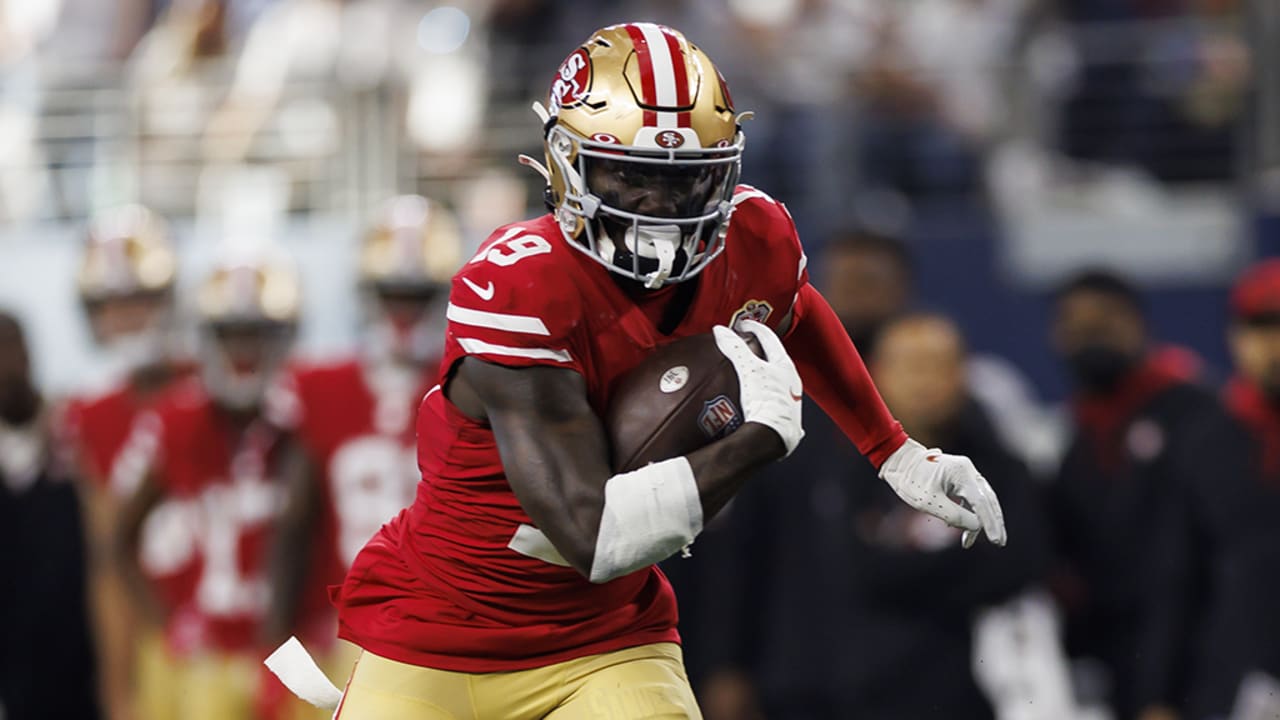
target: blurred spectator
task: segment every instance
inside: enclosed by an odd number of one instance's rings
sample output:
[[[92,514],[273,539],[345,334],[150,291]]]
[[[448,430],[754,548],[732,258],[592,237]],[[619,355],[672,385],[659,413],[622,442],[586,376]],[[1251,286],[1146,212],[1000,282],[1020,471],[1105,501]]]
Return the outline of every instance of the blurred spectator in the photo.
[[[965,348],[955,325],[940,316],[907,315],[886,324],[869,366],[891,410],[912,436],[929,445],[943,445],[969,455],[1000,494],[1012,542],[1004,550],[985,544],[966,551],[960,547],[960,532],[906,508],[822,414],[812,408],[806,416],[807,438],[793,457],[749,486],[737,498],[725,532],[751,562],[736,564],[742,585],[718,584],[717,597],[730,612],[699,621],[739,623],[721,634],[738,648],[712,648],[727,664],[703,686],[704,711],[709,720],[743,719],[754,685],[769,718],[990,718],[994,712],[975,681],[974,664],[985,662],[972,645],[971,621],[981,609],[1004,602],[1039,581],[1047,555],[1029,476],[1019,461],[1005,449],[979,407],[965,394]],[[733,610],[737,597],[751,606]]]
[[[1232,319],[1229,337],[1237,374],[1223,392],[1226,413],[1205,414],[1179,458],[1179,496],[1162,529],[1156,561],[1162,580],[1153,587],[1155,615],[1145,652],[1189,658],[1189,662],[1168,669],[1164,676],[1152,678],[1147,699],[1190,720],[1226,717],[1238,701],[1235,717],[1270,717],[1280,710],[1280,698],[1275,692],[1280,672],[1280,590],[1275,571],[1280,565],[1280,458],[1280,261],[1266,260],[1242,275],[1232,297]],[[1271,675],[1270,692],[1245,689],[1245,679],[1257,672]],[[1261,700],[1269,711],[1245,715],[1243,707]]]
[[[50,433],[48,409],[32,382],[30,362],[22,330],[15,317],[0,312],[0,558],[5,569],[0,585],[0,615],[5,621],[0,633],[0,716],[8,720],[35,720],[49,718],[97,718],[98,713],[84,581],[84,538],[75,488],[64,467],[59,467]]]
[[[880,327],[915,303],[914,263],[908,248],[897,238],[863,230],[839,233],[830,241],[812,270],[817,282],[861,353],[869,357],[873,352]],[[969,392],[984,408],[1006,443],[1035,470],[1042,472],[1059,458],[1062,443],[1057,423],[1041,405],[1031,384],[1016,367],[1002,358],[982,353],[967,354],[967,380]]]
[[[483,21],[488,5],[474,0],[446,6],[419,0],[280,0],[258,17],[236,62],[235,78],[226,99],[211,118],[202,144],[206,158],[219,162],[240,162],[260,151],[298,158],[316,158],[338,151],[344,119],[354,122],[334,98],[335,88],[357,95],[391,81],[406,91],[402,127],[406,136],[424,151],[461,154],[482,122],[488,81],[484,68],[487,50]],[[260,144],[265,130],[275,130],[274,144],[268,149]]]
[[[944,193],[970,193],[980,189],[982,156],[986,145],[1003,127],[1008,115],[1008,100],[1001,90],[1005,63],[1014,45],[1027,0],[927,0],[913,3],[881,2],[868,53],[858,68],[856,86],[865,105],[857,147],[863,186],[894,189],[911,197]]]
[[[1060,11],[1071,27],[1071,41],[1080,66],[1062,111],[1061,134],[1062,150],[1071,157],[1107,163],[1136,165],[1165,181],[1225,180],[1231,178],[1236,165],[1237,123],[1242,119],[1251,75],[1250,51],[1241,34],[1240,4],[1234,0],[1219,2],[1184,2],[1180,0],[1101,2],[1094,0],[1059,0]]]
[[[104,708],[111,718],[127,718],[153,695],[163,681],[144,670],[158,667],[154,658],[146,657],[156,646],[150,642],[138,643],[139,635],[108,551],[122,496],[109,485],[110,473],[135,418],[188,369],[175,360],[174,289],[177,262],[167,224],[148,209],[134,205],[107,210],[95,217],[86,233],[76,285],[92,336],[102,351],[105,387],[98,387],[69,402],[64,421],[68,444],[74,455],[84,504],[89,553],[89,585],[94,607],[94,625],[101,672]],[[146,568],[153,581],[161,583],[172,573],[147,562]],[[152,535],[145,544],[150,549],[165,539]]]
[[[287,261],[264,254],[250,258],[228,258],[213,271],[197,292],[202,344],[200,375],[173,388],[134,423],[127,445],[114,465],[111,483],[130,495],[120,514],[117,557],[132,600],[144,623],[162,629],[166,674],[167,706],[148,709],[149,717],[200,720],[253,717],[259,694],[261,649],[270,590],[267,574],[269,544],[283,493],[280,478],[296,455],[279,420],[264,415],[264,399],[288,353],[296,325],[299,297],[297,278]],[[165,541],[153,559],[182,572],[175,582],[159,586],[146,580],[143,524],[159,525]],[[161,518],[157,510],[166,499],[172,509]]]
[[[1194,422],[1214,412],[1216,404],[1208,392],[1194,384],[1180,354],[1151,351],[1142,304],[1136,290],[1119,276],[1095,269],[1071,278],[1055,295],[1052,341],[1073,379],[1074,435],[1049,498],[1058,556],[1054,587],[1065,614],[1067,648],[1075,659],[1082,701],[1107,701],[1119,717],[1132,717],[1145,700],[1137,696],[1144,675],[1160,673],[1178,658],[1140,655],[1141,622],[1153,609],[1145,600],[1154,561],[1164,550],[1154,539],[1158,518],[1175,494],[1178,449],[1192,442]]]

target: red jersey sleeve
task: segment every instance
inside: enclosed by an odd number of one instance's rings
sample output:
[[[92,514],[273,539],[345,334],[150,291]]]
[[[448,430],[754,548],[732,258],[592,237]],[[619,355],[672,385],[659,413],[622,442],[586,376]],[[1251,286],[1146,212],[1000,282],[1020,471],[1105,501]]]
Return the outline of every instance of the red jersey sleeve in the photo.
[[[565,266],[564,254],[577,251],[564,246],[561,238],[546,238],[521,224],[498,230],[480,249],[476,256],[455,275],[451,289],[442,373],[449,373],[458,360],[468,355],[510,367],[548,366],[568,368],[582,373],[583,350],[577,341],[583,318],[583,305],[580,294]]]
[[[806,394],[817,402],[861,452],[878,468],[908,437],[885,405],[860,356],[834,311],[816,289],[807,283],[800,289],[793,311],[792,325],[784,341],[801,376]]]
[[[749,258],[746,263],[751,285],[750,295],[759,296],[771,305],[763,321],[776,331],[794,306],[800,289],[808,283],[807,258],[793,220],[785,205],[762,191],[748,185],[738,185],[733,198],[734,209],[730,240],[740,247],[732,247],[726,252],[746,254]],[[746,317],[751,317],[750,308],[744,308]]]

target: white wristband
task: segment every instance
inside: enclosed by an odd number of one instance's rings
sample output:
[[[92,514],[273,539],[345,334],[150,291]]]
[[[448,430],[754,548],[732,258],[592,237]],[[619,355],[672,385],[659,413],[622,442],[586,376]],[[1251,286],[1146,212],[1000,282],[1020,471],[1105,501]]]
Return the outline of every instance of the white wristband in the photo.
[[[702,506],[692,469],[685,457],[679,457],[649,465],[638,470],[613,476],[605,483],[605,503],[589,580],[594,583],[602,583],[625,575],[665,559],[693,541],[703,528]]]

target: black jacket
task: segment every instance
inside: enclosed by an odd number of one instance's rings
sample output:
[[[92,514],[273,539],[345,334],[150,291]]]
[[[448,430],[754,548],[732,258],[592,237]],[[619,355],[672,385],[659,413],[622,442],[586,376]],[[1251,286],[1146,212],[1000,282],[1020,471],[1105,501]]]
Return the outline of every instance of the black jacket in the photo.
[[[1183,448],[1193,441],[1196,423],[1218,411],[1216,399],[1206,390],[1183,381],[1170,381],[1138,402],[1116,406],[1116,416],[1101,427],[1079,422],[1058,476],[1048,495],[1056,555],[1054,586],[1064,611],[1066,648],[1073,657],[1100,660],[1109,678],[1087,693],[1087,700],[1106,699],[1121,717],[1131,717],[1145,705],[1158,701],[1158,679],[1171,677],[1171,668],[1179,662],[1179,648],[1144,647],[1143,630],[1156,608],[1150,589],[1155,579],[1155,562],[1164,551],[1157,536],[1162,517],[1176,498]]]
[[[47,720],[57,718],[94,720],[98,715],[85,590],[85,544],[76,489],[68,479],[46,471],[29,487],[17,492],[0,481],[0,633],[0,702],[5,720]]]
[[[1227,716],[1242,680],[1250,671],[1260,670],[1280,678],[1280,468],[1266,456],[1280,449],[1280,411],[1266,406],[1259,396],[1250,409],[1263,413],[1265,428],[1251,421],[1236,403],[1227,411],[1206,414],[1196,426],[1192,438],[1179,450],[1177,501],[1167,507],[1157,536],[1156,579],[1152,587],[1152,620],[1148,623],[1145,648],[1149,654],[1166,654],[1183,659],[1163,676],[1149,678],[1155,696],[1183,709],[1186,720]],[[1250,396],[1248,389],[1235,382],[1235,400]]]
[[[999,494],[1009,526],[1010,547],[997,549],[984,542],[968,552],[959,548],[958,533],[927,522],[906,507],[834,425],[811,405],[806,406],[807,437],[793,456],[752,481],[730,507],[726,525],[695,545],[690,564],[700,562],[697,587],[677,587],[690,667],[737,666],[753,673],[773,720],[865,718],[880,720],[932,718],[990,718],[992,711],[971,678],[971,630],[974,612],[1015,595],[1042,575],[1045,547],[1026,469],[998,443],[995,432],[976,405],[969,404],[944,450],[970,456]]]

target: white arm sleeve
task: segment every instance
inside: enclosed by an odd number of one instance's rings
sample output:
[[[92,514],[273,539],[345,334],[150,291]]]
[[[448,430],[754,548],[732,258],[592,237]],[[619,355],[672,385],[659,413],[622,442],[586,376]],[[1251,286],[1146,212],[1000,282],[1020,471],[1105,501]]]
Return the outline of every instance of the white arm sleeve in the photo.
[[[649,465],[638,470],[613,476],[605,483],[605,502],[589,580],[594,583],[602,583],[625,575],[665,559],[693,541],[703,528],[702,506],[692,469],[686,458],[679,457]]]

